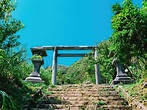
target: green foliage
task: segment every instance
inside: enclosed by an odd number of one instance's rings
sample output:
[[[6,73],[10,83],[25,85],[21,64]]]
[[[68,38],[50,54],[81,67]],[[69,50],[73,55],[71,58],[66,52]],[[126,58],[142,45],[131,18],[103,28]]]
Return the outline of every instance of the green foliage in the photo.
[[[13,18],[12,17],[11,13],[14,9],[15,11],[16,4],[15,6],[15,1],[9,0],[1,0],[0,3],[0,23],[1,21],[0,28],[0,47],[6,51],[6,50],[9,51],[11,47],[12,48],[18,46],[20,44],[17,40],[19,37],[19,35],[15,35],[15,33],[24,27],[24,26],[20,21]]]
[[[133,84],[127,85],[123,85],[123,88],[128,92],[131,97],[132,98],[137,100],[141,103],[146,106],[147,104],[146,105],[147,97],[147,90],[145,86],[143,85],[146,84],[146,80],[140,79],[139,81]]]
[[[24,101],[30,96],[26,93],[30,93],[31,89],[30,91],[23,83],[18,80],[17,82],[10,79],[4,76],[1,76],[0,74],[0,80],[1,78],[0,83],[0,90],[5,91],[8,95],[9,93],[9,95],[13,101],[14,105],[16,109],[21,110],[24,106],[23,107]]]
[[[147,77],[144,75],[146,74],[145,71],[146,70],[145,67],[145,59],[143,58],[138,59],[135,57],[133,57],[131,61],[132,62],[130,66],[128,66],[128,69],[131,74],[132,77],[135,82],[137,82],[141,79],[144,78],[142,79],[147,79]]]
[[[108,104],[104,101],[98,101],[97,104],[98,107],[105,105],[106,105]]]
[[[42,83],[37,83],[27,82],[23,82],[23,84],[29,88],[29,89],[33,91],[37,91],[37,89],[39,89],[46,90],[47,88],[46,84]]]
[[[42,56],[40,55],[34,54],[36,55],[34,55],[29,59],[34,60],[42,60]]]
[[[115,15],[112,18],[112,25],[113,33],[111,38],[110,39],[112,43],[111,47],[110,49],[115,52],[114,53],[117,58],[121,60],[121,62],[126,63],[127,63],[128,66],[131,62],[132,57],[136,57],[139,58],[144,57],[145,50],[145,46],[146,32],[147,28],[146,25],[146,21],[144,15],[138,7],[134,6],[131,0],[124,0],[124,2],[120,5],[121,4],[117,4],[113,5],[112,9]]]
[[[17,109],[14,107],[14,104],[10,97],[11,96],[8,96],[5,92],[0,90],[0,108],[1,110],[5,110],[9,109],[13,110]]]
[[[22,53],[21,51],[16,53],[15,52],[11,53],[12,52],[8,53],[5,53],[4,50],[0,50],[0,64],[1,62],[0,69],[1,71],[0,76],[4,76],[14,81],[18,81],[19,80],[18,78],[22,79],[24,78],[22,74],[26,74],[24,73],[22,73],[22,68],[20,67],[24,67],[25,62],[24,64],[25,56],[23,59]],[[27,70],[25,71],[23,72],[25,72],[29,71]]]
[[[112,54],[113,54],[113,53],[109,51],[109,46],[110,48],[111,43],[108,39],[107,41],[103,41],[98,44],[98,49],[97,47],[98,51],[98,56],[97,61],[100,66],[101,78],[101,83],[105,83],[110,84],[112,80],[113,78],[114,80],[115,74],[115,70],[113,66],[112,67],[112,62],[113,58],[114,58]]]
[[[82,59],[76,62],[67,69],[66,74],[67,72],[66,77],[66,79],[68,84],[78,84],[83,83],[87,81],[89,81],[93,83],[95,83],[95,76],[94,67],[93,60],[88,57],[83,57]]]
[[[145,0],[143,0],[143,7],[142,5],[141,11],[145,18],[146,16],[147,18],[147,1]]]
[[[46,85],[50,85],[51,83],[52,72],[51,68],[45,68],[47,69],[41,68],[40,73],[42,74],[40,74],[42,79]]]
[[[116,3],[116,4],[112,6],[112,12],[115,14],[119,14],[121,12],[122,6],[121,8],[120,4]]]
[[[11,13],[16,8],[15,1],[11,0],[1,0],[0,3],[0,37],[0,69],[1,71],[0,76],[4,76],[14,81],[19,82],[19,77],[20,79],[22,78],[21,68],[20,68],[22,63],[25,61],[25,53],[24,55],[25,49],[23,48],[16,48],[18,47],[20,43],[16,40],[19,38],[19,35],[16,35],[16,32],[23,28],[24,26],[21,22],[12,18]]]
[[[30,68],[26,66],[28,65],[25,61],[25,49],[20,47],[20,43],[17,41],[20,36],[15,34],[18,32],[16,31],[18,31],[24,27],[24,26],[20,21],[13,18],[11,14],[11,12],[15,10],[16,6],[15,3],[17,2],[14,0],[0,0],[0,72],[0,90],[4,91],[9,94],[12,98],[16,108],[17,109],[21,110],[20,104],[22,107],[23,100],[25,96],[26,98],[25,92],[28,91],[26,87],[23,85],[22,81],[29,73]]]

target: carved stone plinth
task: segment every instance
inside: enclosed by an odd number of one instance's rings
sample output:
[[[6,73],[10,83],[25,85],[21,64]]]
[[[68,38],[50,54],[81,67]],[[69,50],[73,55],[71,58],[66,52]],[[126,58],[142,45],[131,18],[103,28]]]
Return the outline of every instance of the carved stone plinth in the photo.
[[[128,84],[132,82],[132,79],[129,77],[128,77],[126,73],[123,73],[121,64],[118,59],[114,59],[112,63],[114,65],[115,65],[117,73],[116,77],[113,81],[113,84],[120,84],[118,83]]]
[[[25,81],[36,82],[45,82],[41,79],[40,74],[40,69],[41,65],[45,64],[44,63],[43,60],[32,60],[32,62],[34,66],[34,70],[30,75],[30,76],[25,79]]]

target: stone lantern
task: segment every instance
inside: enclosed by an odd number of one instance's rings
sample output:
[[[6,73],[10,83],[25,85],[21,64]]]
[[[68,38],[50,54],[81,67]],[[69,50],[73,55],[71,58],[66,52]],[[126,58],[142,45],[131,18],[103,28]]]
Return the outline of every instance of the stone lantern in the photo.
[[[31,53],[32,51],[33,57],[31,59],[34,66],[34,70],[30,75],[30,76],[25,79],[25,81],[36,82],[45,82],[41,79],[40,74],[40,67],[44,64],[43,57],[46,56],[47,56],[46,50],[41,47],[33,47],[35,48],[31,48]]]
[[[127,76],[127,74],[123,72],[121,64],[119,60],[118,59],[114,59],[112,63],[116,68],[117,74],[116,73],[116,77],[113,81],[113,84],[119,84],[120,83],[127,84],[132,82],[132,79],[131,78]]]

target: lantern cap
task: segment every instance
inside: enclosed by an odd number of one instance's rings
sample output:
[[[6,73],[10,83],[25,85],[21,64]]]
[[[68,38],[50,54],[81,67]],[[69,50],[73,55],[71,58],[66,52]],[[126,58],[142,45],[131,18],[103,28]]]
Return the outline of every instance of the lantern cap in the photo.
[[[34,48],[30,48],[33,55],[38,54],[36,55],[47,56],[46,50],[42,47],[32,47]]]

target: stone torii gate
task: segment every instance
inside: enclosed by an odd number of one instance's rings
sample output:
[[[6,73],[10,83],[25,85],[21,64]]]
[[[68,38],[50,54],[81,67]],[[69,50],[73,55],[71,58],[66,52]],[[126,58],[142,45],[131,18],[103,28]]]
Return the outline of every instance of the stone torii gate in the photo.
[[[87,53],[77,53],[79,54],[75,53],[58,53],[59,50],[94,50],[94,57],[96,61],[97,57],[97,47],[95,46],[43,46],[41,47],[37,47],[31,48],[32,53],[34,54],[38,53],[38,50],[40,53],[40,50],[43,50],[43,52],[46,50],[53,50],[53,55],[52,70],[52,84],[55,85],[56,85],[56,81],[57,69],[57,57],[83,57],[87,55]],[[98,64],[93,65],[95,66],[95,72],[96,84],[99,84],[100,80],[100,73]]]

